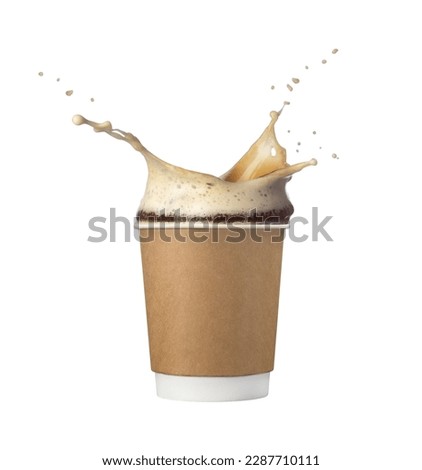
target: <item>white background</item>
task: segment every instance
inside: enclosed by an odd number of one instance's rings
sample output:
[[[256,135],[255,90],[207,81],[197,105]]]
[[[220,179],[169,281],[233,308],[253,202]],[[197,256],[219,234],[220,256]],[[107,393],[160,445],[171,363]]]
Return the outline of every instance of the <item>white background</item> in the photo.
[[[8,469],[102,469],[101,457],[176,456],[231,456],[240,460],[247,454],[319,455],[320,469],[421,469],[421,371],[420,234],[421,28],[414,1],[323,1],[100,1],[79,2],[3,2],[0,11],[1,74],[0,78],[1,306],[0,468]],[[268,123],[268,113],[288,98],[293,102],[276,125],[280,142],[287,148],[290,163],[316,156],[320,164],[294,177],[288,189],[298,215],[309,217],[312,205],[333,218],[328,227],[334,242],[285,243],[276,363],[268,398],[249,402],[210,404],[172,402],[156,398],[149,362],[139,248],[136,240],[126,244],[120,231],[117,243],[88,243],[88,219],[94,216],[109,216],[110,207],[130,219],[135,213],[145,185],[146,168],[142,157],[125,144],[72,125],[71,116],[77,112],[95,120],[111,120],[116,127],[135,133],[150,150],[173,164],[220,175],[238,159]],[[302,80],[291,94],[285,85],[295,75]],[[295,152],[297,140],[302,142],[300,154]]]

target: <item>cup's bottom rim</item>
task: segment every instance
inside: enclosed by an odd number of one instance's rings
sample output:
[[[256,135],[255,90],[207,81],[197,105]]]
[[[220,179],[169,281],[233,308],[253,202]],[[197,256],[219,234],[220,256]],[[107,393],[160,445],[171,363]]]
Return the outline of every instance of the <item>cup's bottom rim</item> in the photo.
[[[244,376],[226,377],[211,377],[179,376],[159,373],[155,373],[157,395],[162,398],[185,401],[217,402],[222,401],[236,401],[262,398],[268,395],[270,372]]]

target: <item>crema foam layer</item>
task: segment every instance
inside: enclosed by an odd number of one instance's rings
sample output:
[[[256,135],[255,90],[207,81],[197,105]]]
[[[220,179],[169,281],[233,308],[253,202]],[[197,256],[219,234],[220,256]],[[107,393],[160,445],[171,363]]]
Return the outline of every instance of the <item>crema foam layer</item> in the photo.
[[[240,219],[251,220],[257,217],[271,217],[272,221],[286,223],[293,212],[293,208],[287,196],[286,185],[292,175],[307,166],[316,165],[315,159],[289,166],[286,160],[286,150],[277,142],[274,127],[282,111],[271,113],[271,121],[262,134],[243,157],[226,173],[220,177],[181,168],[165,162],[148,151],[134,135],[117,129],[113,129],[110,122],[98,123],[90,121],[79,115],[72,117],[75,125],[88,124],[97,132],[105,132],[117,139],[128,142],[145,157],[148,168],[148,178],[145,193],[140,204],[138,215],[142,220],[154,217],[166,220],[176,220],[228,218],[235,217]]]

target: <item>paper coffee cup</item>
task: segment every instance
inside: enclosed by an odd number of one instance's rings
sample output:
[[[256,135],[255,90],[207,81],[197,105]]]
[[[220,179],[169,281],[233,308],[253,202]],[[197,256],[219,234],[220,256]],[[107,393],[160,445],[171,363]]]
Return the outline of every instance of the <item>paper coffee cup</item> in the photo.
[[[194,224],[156,223],[140,225],[140,234],[151,365],[152,370],[156,373],[157,394],[165,398],[196,401],[220,401],[259,398],[268,395],[269,373],[273,371],[283,242],[285,225],[231,224]]]

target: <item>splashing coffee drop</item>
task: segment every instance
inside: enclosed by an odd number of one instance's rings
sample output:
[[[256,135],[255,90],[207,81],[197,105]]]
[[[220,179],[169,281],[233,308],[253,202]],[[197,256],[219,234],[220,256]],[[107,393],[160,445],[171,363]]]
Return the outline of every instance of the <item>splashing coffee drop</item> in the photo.
[[[68,96],[71,96],[73,94],[73,90],[68,90],[68,92],[67,90],[65,94]]]
[[[322,64],[326,64],[327,62],[328,61],[324,59],[323,61],[322,59]]]
[[[286,85],[289,91],[293,91],[293,87],[289,84]]]
[[[41,77],[44,75],[42,71],[41,71],[37,74]]]
[[[338,49],[336,48],[332,50],[332,54],[336,54],[338,51]]]
[[[292,82],[296,84],[297,84],[301,81],[297,78],[292,78]]]

